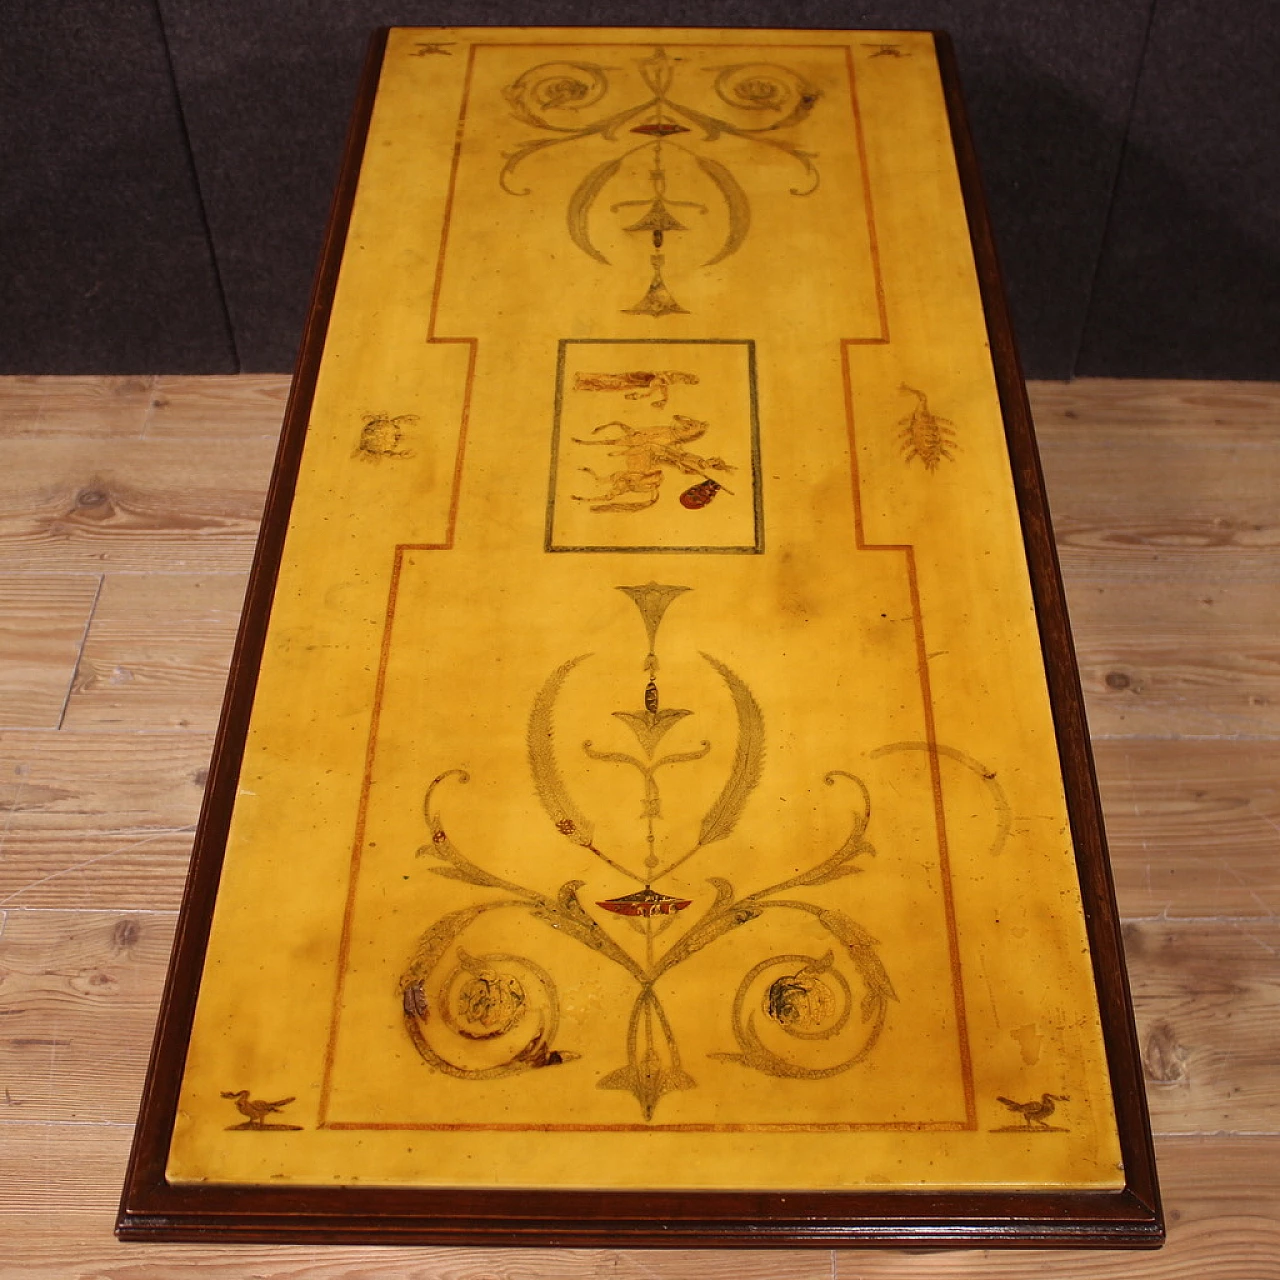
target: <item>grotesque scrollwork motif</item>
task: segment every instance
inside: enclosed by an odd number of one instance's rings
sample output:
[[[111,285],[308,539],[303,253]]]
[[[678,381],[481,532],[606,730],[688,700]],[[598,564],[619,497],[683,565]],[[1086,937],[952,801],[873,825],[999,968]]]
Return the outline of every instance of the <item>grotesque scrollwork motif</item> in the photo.
[[[745,63],[726,66],[690,67],[660,48],[634,65],[643,89],[638,99],[609,110],[607,100],[619,97],[610,81],[611,68],[580,61],[546,62],[530,68],[503,90],[514,117],[529,126],[554,136],[530,138],[505,155],[498,182],[511,195],[528,195],[532,189],[512,186],[517,169],[535,153],[588,138],[622,147],[586,171],[569,199],[566,216],[569,238],[585,255],[607,266],[610,260],[593,240],[590,219],[605,190],[642,182],[642,196],[614,201],[608,211],[633,219],[622,230],[646,235],[650,242],[651,283],[642,298],[626,312],[654,317],[685,312],[664,281],[666,237],[691,230],[687,220],[708,215],[706,200],[677,198],[676,189],[720,199],[725,215],[724,239],[704,265],[711,266],[738,252],[751,227],[751,202],[744,187],[724,160],[707,153],[707,147],[726,137],[750,141],[787,156],[801,169],[801,181],[788,189],[794,196],[810,195],[820,184],[814,155],[778,133],[804,122],[820,99],[820,90],[797,70],[774,63]],[[730,112],[752,113],[738,122],[695,108],[687,99],[707,74],[715,74],[711,89]],[[626,134],[640,138],[628,145]]]
[[[640,888],[594,903],[605,915],[598,920],[578,897],[587,882],[571,879],[554,897],[497,876],[461,852],[448,833],[434,799],[442,783],[469,781],[464,770],[450,770],[431,782],[423,809],[431,840],[418,851],[436,861],[435,874],[485,890],[484,897],[439,919],[423,934],[400,983],[405,1025],[420,1055],[433,1068],[458,1079],[489,1080],[569,1062],[582,1055],[558,1044],[561,1000],[550,972],[528,956],[504,950],[474,951],[464,942],[468,932],[506,912],[520,912],[622,969],[635,984],[620,1064],[595,1075],[597,1088],[629,1092],[650,1121],[664,1094],[697,1088],[696,1065],[686,1061],[662,995],[686,960],[732,936],[741,947],[758,919],[790,918],[811,938],[815,928],[830,941],[818,955],[799,951],[761,957],[752,964],[731,998],[724,1032],[738,1045],[710,1057],[779,1078],[814,1081],[846,1071],[866,1058],[883,1032],[889,1001],[897,998],[872,936],[842,910],[809,899],[805,892],[856,873],[859,859],[875,852],[866,837],[872,799],[863,781],[842,770],[825,775],[826,786],[852,788],[857,797],[848,836],[838,848],[807,869],[768,887],[742,895],[726,876],[708,876],[708,895],[683,897],[662,890],[663,879],[710,847],[733,837],[761,780],[765,741],[763,712],[745,681],[725,663],[706,653],[700,655],[724,686],[734,709],[738,735],[726,778],[689,843],[672,847],[663,827],[663,787],[680,778],[680,767],[707,757],[713,743],[693,736],[677,750],[693,710],[662,705],[657,637],[665,614],[690,589],[652,582],[619,588],[639,611],[647,642],[640,707],[610,713],[634,738],[638,751],[605,750],[588,740],[580,744],[585,759],[630,770],[639,783],[641,836],[635,849],[609,847],[572,794],[555,747],[555,707],[566,683],[591,654],[571,658],[552,672],[534,699],[526,737],[534,791],[556,832]],[[622,946],[617,930],[634,930],[642,945]]]

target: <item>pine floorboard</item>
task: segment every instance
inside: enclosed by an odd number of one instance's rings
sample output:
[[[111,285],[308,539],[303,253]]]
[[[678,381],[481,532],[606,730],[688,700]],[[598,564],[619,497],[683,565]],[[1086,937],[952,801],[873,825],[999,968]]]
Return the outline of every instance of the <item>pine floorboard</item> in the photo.
[[[286,377],[0,378],[0,1240],[0,1278],[156,1280],[198,1272],[202,1278],[485,1280],[716,1277],[738,1280],[937,1280],[959,1276],[1280,1280],[1280,501],[1280,385],[1091,380],[1030,386],[1081,667],[1125,937],[1170,1235],[1160,1253],[815,1251],[811,1252],[405,1249],[116,1244],[111,1230],[246,578],[288,386]]]

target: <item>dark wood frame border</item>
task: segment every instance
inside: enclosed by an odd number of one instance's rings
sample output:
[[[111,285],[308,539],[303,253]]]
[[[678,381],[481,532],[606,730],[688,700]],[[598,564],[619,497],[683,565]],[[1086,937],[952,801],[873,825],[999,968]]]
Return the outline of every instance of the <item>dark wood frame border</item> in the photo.
[[[1126,1173],[1126,1187],[1118,1192],[716,1192],[430,1189],[169,1185],[163,1176],[273,592],[387,36],[376,32],[367,55],[284,425],[234,657],[116,1228],[121,1240],[541,1246],[658,1246],[1157,1247],[1165,1238],[1145,1095],[1083,702],[1037,450],[950,38],[934,34],[987,323],[1055,719]]]

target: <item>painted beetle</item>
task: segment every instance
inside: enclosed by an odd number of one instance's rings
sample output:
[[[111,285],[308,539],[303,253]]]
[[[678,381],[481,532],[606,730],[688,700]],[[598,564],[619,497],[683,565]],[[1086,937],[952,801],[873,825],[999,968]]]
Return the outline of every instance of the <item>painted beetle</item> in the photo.
[[[717,481],[707,478],[680,494],[679,501],[685,508],[693,510],[705,507],[710,503],[722,487]]]

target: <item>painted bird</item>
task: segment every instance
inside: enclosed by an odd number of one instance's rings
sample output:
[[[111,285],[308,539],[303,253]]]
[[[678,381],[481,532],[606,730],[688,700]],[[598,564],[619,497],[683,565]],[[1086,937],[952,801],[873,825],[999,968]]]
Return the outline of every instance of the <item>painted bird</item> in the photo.
[[[296,1100],[292,1097],[272,1102],[268,1101],[251,1099],[247,1089],[236,1092],[223,1091],[222,1096],[227,1099],[234,1100],[238,1111],[247,1118],[249,1127],[254,1128],[262,1128],[266,1117]]]
[[[1022,1115],[1029,1128],[1038,1127],[1042,1129],[1048,1129],[1047,1119],[1056,1111],[1055,1103],[1071,1101],[1069,1097],[1045,1092],[1040,1099],[1021,1103],[999,1095],[997,1100],[1013,1111]]]

